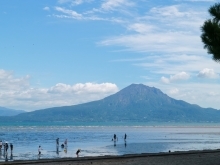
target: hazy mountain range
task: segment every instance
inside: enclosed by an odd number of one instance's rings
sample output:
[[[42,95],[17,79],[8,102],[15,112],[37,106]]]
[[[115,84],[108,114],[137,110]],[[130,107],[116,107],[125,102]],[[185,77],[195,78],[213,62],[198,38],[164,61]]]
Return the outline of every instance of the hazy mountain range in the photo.
[[[0,107],[0,116],[14,116],[19,114],[22,113],[26,112],[27,111],[20,110],[16,110],[3,107]]]
[[[12,117],[8,117],[0,118],[0,120],[5,121],[17,121],[21,122],[36,121],[36,122],[47,121],[55,122],[57,121],[80,122],[147,122],[173,122],[196,123],[196,122],[203,123],[220,122],[220,111],[212,108],[203,108],[197,105],[191,104],[181,100],[177,100],[170,97],[162,92],[158,89],[153,87],[149,87],[142,84],[133,84],[112,95],[100,100],[77,105],[69,106],[57,107],[39,110],[34,111],[20,114]]]

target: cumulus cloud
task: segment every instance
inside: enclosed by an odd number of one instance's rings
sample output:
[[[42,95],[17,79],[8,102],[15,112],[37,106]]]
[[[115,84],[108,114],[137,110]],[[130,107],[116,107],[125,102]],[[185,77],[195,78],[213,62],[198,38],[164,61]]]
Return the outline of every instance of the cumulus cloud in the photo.
[[[177,81],[182,80],[186,80],[190,78],[190,75],[185,72],[181,72],[179,73],[175,74],[177,75],[171,75],[170,77],[170,81]]]
[[[162,78],[161,76],[161,82],[166,83],[164,84],[169,84],[170,82],[169,78],[167,78],[163,76]]]
[[[169,78],[163,77],[161,79],[162,82],[167,84],[173,82],[187,80],[190,78],[190,75],[185,72],[181,72],[174,75],[171,75]]]
[[[18,78],[14,77],[13,72],[7,71],[0,69],[0,88],[1,92],[6,91],[8,91],[8,89],[16,91],[25,89],[25,88],[29,87],[29,81],[30,77],[31,76],[27,75],[23,77]]]
[[[79,83],[72,85],[67,84],[63,83],[59,83],[49,88],[37,88],[31,87],[30,83],[30,76],[26,76],[18,78],[15,77],[13,72],[9,72],[4,70],[0,70],[0,106],[18,109],[28,110],[27,111],[45,108],[58,106],[73,105],[87,102],[101,99],[117,92],[118,88],[116,84],[107,82],[105,83]]]
[[[218,78],[219,76],[219,74],[215,73],[214,69],[204,68],[205,69],[201,70],[197,76],[201,78]]]

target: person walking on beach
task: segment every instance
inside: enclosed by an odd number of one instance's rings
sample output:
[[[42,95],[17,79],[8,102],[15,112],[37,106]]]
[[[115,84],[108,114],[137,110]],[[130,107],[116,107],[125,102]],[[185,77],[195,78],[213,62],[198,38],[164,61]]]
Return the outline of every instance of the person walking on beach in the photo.
[[[11,153],[13,150],[13,144],[11,142],[10,145]]]
[[[77,157],[79,157],[79,152],[80,154],[81,149],[78,149],[76,153]]]
[[[38,154],[40,157],[41,153],[41,149],[42,150],[41,146],[39,146],[38,150]]]
[[[0,151],[2,147],[2,141],[0,139]]]

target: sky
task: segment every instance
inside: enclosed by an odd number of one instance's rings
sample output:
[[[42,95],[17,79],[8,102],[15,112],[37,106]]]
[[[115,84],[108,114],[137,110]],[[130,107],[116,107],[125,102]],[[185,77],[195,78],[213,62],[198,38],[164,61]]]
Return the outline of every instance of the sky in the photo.
[[[212,55],[208,54],[201,40],[201,27],[206,19],[212,18],[208,12],[209,7],[215,4],[216,0],[52,0],[44,0],[40,1],[32,0],[17,1],[13,0],[0,0],[0,106],[15,109],[30,111],[52,107],[74,105],[101,99],[117,92],[133,83],[142,84],[159,89],[170,97],[203,107],[211,107],[220,110],[220,64],[212,60]]]

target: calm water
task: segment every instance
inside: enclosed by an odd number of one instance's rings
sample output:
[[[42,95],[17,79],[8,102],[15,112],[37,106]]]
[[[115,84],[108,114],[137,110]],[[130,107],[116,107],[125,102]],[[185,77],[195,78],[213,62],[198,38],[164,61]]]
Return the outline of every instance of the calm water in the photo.
[[[16,160],[39,159],[38,152],[38,146],[41,145],[43,150],[40,159],[47,158],[76,157],[75,153],[77,149],[81,149],[80,156],[93,156],[114,155],[118,155],[140,153],[152,153],[174,151],[200,150],[207,149],[216,149],[220,148],[220,127],[202,127],[198,126],[194,127],[189,126],[185,127],[175,126],[177,127],[163,126],[154,127],[150,126],[0,126],[0,140],[6,141],[14,144],[14,149],[11,154],[10,147],[6,155],[3,150],[0,153],[0,161],[5,161],[6,157],[9,161]],[[60,138],[60,144],[64,143],[65,139],[69,140],[65,149],[56,146],[56,138]],[[117,134],[118,140],[115,145],[112,139],[114,134]],[[127,141],[125,145],[123,137],[126,132],[127,136]]]

